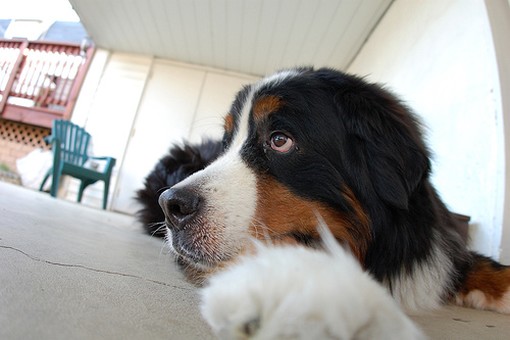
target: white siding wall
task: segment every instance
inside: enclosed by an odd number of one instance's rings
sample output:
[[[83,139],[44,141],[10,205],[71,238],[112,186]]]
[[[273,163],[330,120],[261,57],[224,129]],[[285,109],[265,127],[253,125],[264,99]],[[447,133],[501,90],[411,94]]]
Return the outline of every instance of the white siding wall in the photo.
[[[392,5],[360,53],[349,68],[350,72],[368,76],[368,80],[385,83],[405,100],[422,117],[426,125],[429,144],[434,154],[433,180],[450,209],[472,217],[471,231],[472,247],[485,254],[498,257],[502,230],[502,208],[504,180],[504,149],[502,115],[498,78],[491,32],[484,2],[472,0],[430,0],[426,1],[396,0]]]
[[[223,133],[223,118],[230,106],[236,93],[240,90],[242,86],[255,81],[256,79],[252,77],[239,75],[234,76],[228,74],[213,72],[207,72],[204,82],[200,100],[195,114],[194,123],[190,132],[189,139],[195,143],[205,137],[221,138]]]
[[[510,42],[508,33],[510,32],[510,1],[501,1],[485,0],[491,24],[498,65],[500,88],[501,102],[503,110],[503,116],[505,143],[505,166],[507,170],[510,163],[510,96],[507,95],[510,93]],[[503,206],[503,232],[501,244],[501,253],[500,260],[506,264],[510,264],[510,171],[506,170],[504,175],[505,179],[504,187],[505,195],[504,202],[501,202]]]

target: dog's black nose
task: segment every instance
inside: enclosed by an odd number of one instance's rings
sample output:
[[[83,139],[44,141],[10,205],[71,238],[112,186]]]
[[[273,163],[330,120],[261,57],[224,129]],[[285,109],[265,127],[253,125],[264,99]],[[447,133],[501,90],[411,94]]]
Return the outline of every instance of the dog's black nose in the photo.
[[[159,204],[163,210],[168,221],[176,228],[180,229],[194,216],[195,216],[200,209],[202,202],[200,196],[193,191],[185,188],[179,189],[170,188],[164,191],[159,198]]]

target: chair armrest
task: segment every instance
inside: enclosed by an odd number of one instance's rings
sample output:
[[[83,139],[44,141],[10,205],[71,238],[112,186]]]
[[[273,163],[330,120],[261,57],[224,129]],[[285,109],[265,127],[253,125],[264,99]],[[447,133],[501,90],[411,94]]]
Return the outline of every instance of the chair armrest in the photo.
[[[116,160],[114,157],[105,156],[101,157],[93,156],[89,156],[88,159],[95,160],[106,160],[105,170],[104,173],[111,172],[114,166],[115,166]]]
[[[97,157],[99,156],[88,156],[89,159],[102,160],[115,160],[115,158],[107,156]]]

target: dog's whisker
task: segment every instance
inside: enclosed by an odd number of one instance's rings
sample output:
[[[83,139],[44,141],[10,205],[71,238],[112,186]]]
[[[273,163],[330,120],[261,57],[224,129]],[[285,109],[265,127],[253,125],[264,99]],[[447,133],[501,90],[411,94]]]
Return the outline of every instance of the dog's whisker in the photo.
[[[165,248],[166,250],[166,244],[164,243],[162,243],[160,249],[159,256],[161,257],[163,255],[167,255],[165,254],[164,253]]]
[[[159,225],[165,223],[165,221],[158,221],[160,222],[149,223],[148,226],[154,226]]]
[[[157,225],[157,228],[152,231],[151,236],[155,236],[155,234],[159,232],[165,228],[166,228],[166,225],[164,221],[163,222],[159,222],[151,224],[150,227],[156,227]]]
[[[262,235],[264,240],[267,244],[273,245],[274,244],[273,239],[276,238],[286,235],[284,233],[278,232],[268,226],[264,221],[256,219],[254,219],[254,223],[252,223],[255,233],[255,239],[261,239]],[[258,230],[261,229],[261,231]]]
[[[255,233],[255,238],[259,239],[259,235],[263,235],[263,234],[267,233],[268,229],[270,229],[264,222],[255,218],[252,223],[251,226],[252,226]],[[262,233],[258,230],[261,229],[265,232],[263,233]]]

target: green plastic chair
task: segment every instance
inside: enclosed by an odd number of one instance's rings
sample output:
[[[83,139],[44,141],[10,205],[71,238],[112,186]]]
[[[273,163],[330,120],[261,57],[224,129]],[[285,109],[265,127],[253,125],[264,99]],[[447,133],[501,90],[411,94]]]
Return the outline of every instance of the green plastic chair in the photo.
[[[81,180],[77,201],[81,202],[84,190],[88,186],[98,181],[104,181],[103,209],[106,209],[111,175],[117,159],[110,157],[96,157],[88,156],[87,152],[90,140],[90,134],[80,127],[66,120],[53,120],[52,134],[44,138],[47,144],[52,144],[53,156],[53,166],[44,177],[39,190],[43,191],[44,186],[49,177],[52,176],[52,182],[50,192],[50,196],[57,197],[57,194],[61,176],[68,175]],[[106,161],[104,170],[100,171],[84,166],[88,160],[99,160]]]

